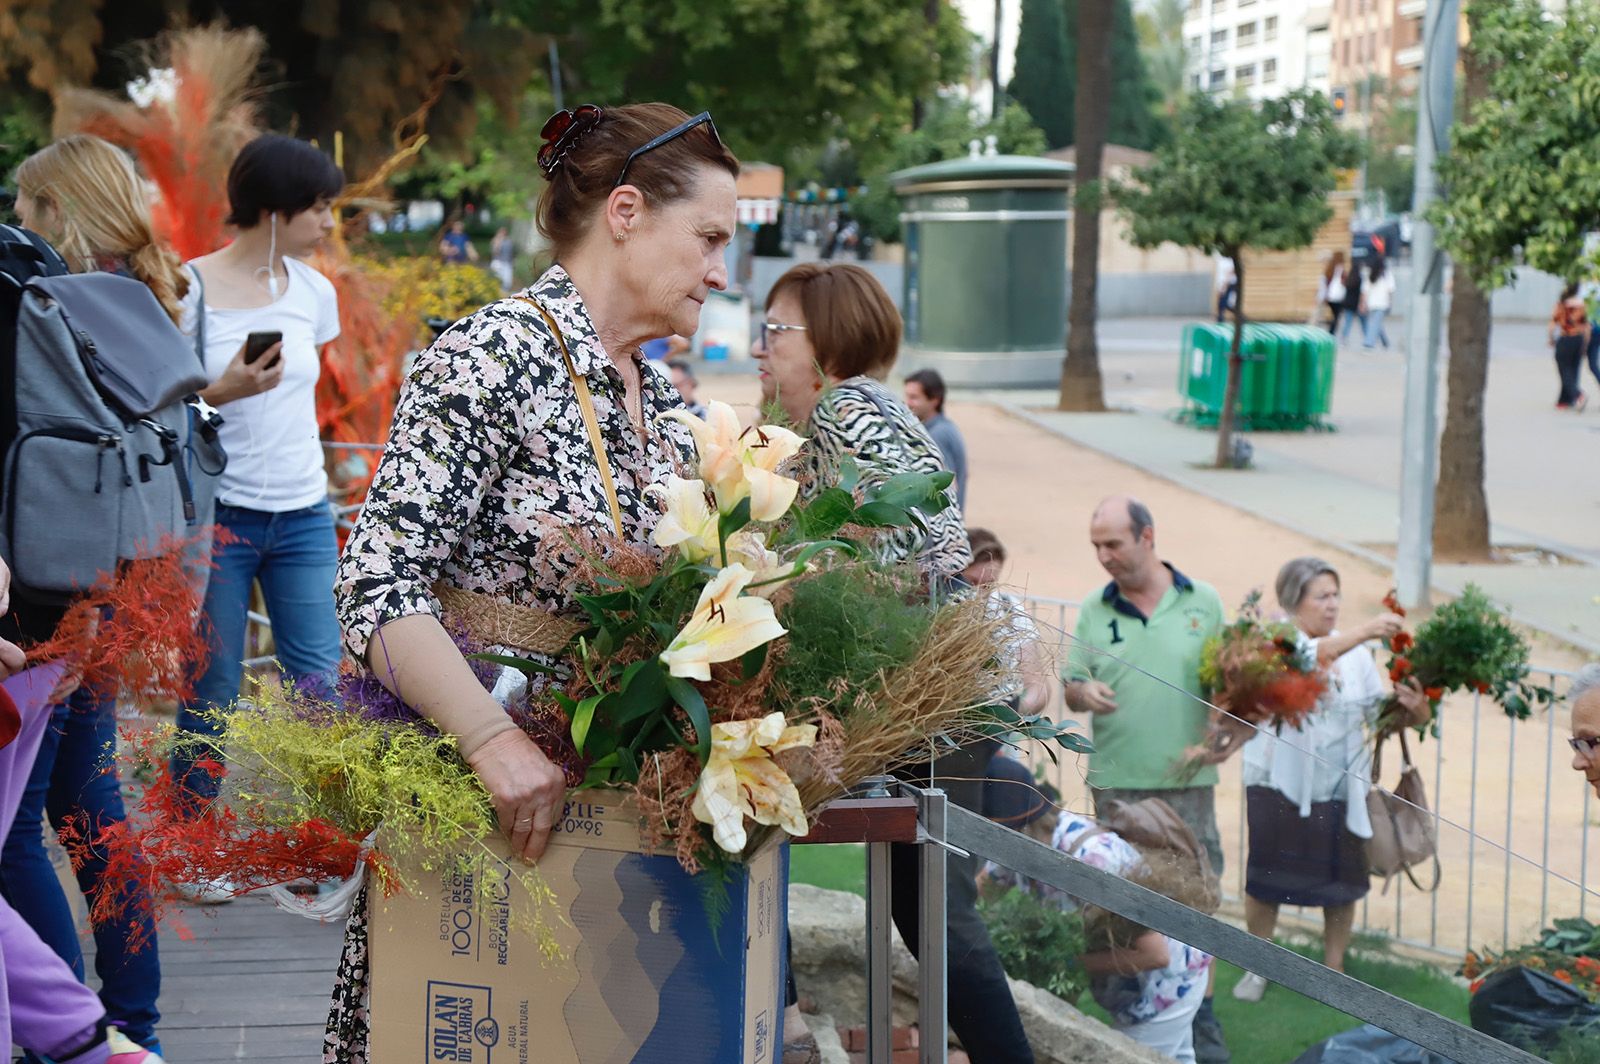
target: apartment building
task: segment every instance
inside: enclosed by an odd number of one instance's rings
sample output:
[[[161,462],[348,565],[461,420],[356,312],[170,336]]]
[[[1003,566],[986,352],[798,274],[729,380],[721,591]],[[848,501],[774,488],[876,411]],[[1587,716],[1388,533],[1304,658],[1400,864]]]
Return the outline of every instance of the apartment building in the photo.
[[[1301,0],[1190,0],[1184,27],[1190,90],[1237,94],[1258,100],[1277,96],[1294,89],[1309,88],[1327,92],[1331,87],[1331,4]]]

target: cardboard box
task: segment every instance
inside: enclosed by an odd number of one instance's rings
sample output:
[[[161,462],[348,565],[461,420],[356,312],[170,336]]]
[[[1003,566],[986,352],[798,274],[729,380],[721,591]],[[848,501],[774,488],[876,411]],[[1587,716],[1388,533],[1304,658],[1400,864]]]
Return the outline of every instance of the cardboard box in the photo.
[[[374,898],[369,929],[371,1052],[372,1064],[629,1064],[772,1064],[781,1057],[788,846],[777,842],[762,849],[729,888],[729,904],[714,937],[699,880],[685,874],[670,854],[642,852],[635,809],[616,792],[585,791],[572,794],[540,867],[566,922],[553,928],[566,956],[554,962],[542,957],[531,935],[513,930],[530,901],[516,881],[494,876],[488,858],[468,869],[406,870],[423,887],[386,899]],[[498,837],[491,846],[504,867],[506,842]]]

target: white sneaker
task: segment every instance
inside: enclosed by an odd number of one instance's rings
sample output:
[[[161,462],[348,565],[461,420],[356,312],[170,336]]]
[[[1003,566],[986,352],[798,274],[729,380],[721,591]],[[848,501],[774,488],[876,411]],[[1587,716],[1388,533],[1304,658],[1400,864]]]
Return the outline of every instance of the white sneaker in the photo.
[[[193,904],[212,906],[229,903],[245,890],[241,885],[225,877],[219,877],[214,879],[198,882],[183,882],[174,884],[173,889],[180,897]]]
[[[1246,973],[1233,988],[1232,994],[1235,999],[1246,1002],[1258,1002],[1262,1000],[1268,982],[1265,978],[1254,973]]]

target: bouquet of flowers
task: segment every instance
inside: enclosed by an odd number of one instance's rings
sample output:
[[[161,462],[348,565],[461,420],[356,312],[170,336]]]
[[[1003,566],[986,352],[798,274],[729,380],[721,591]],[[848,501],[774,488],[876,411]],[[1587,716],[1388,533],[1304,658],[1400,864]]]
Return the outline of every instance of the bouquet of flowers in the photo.
[[[1418,627],[1415,636],[1402,630],[1388,641],[1390,679],[1396,684],[1413,681],[1422,688],[1432,707],[1432,719],[1419,727],[1419,737],[1437,729],[1438,709],[1445,694],[1466,691],[1489,696],[1501,705],[1509,717],[1526,720],[1535,705],[1549,705],[1554,697],[1552,689],[1527,682],[1529,647],[1524,637],[1476,585],[1468,584],[1459,598],[1440,607]],[[1392,592],[1383,600],[1386,607],[1402,617],[1405,613]]]
[[[798,505],[800,483],[785,471],[807,441],[779,425],[742,428],[732,407],[713,402],[706,422],[681,414],[697,443],[698,478],[672,478],[657,491],[664,511],[648,549],[575,530],[563,545],[582,559],[570,577],[578,610],[558,653],[508,653],[502,640],[485,638],[471,609],[446,613],[446,623],[487,689],[508,666],[528,675],[527,694],[507,707],[514,720],[566,774],[569,788],[606,787],[632,793],[646,844],[673,851],[685,869],[719,878],[778,831],[803,836],[813,813],[865,777],[936,752],[943,739],[999,729],[1081,751],[1087,744],[1065,724],[1019,714],[991,697],[1003,684],[1005,624],[980,597],[947,593],[904,565],[885,563],[872,548],[880,530],[916,525],[948,504],[949,474],[904,474],[867,486],[850,463]],[[245,709],[227,716],[226,749],[208,748],[198,767],[226,780],[220,800],[201,810],[186,809],[158,740],[136,748],[150,782],[140,816],[107,844],[158,898],[172,899],[171,882],[233,882],[241,889],[348,875],[359,861],[387,892],[408,886],[395,870],[405,856],[436,864],[467,859],[499,829],[487,795],[454,744],[369,676],[349,675],[331,699],[263,685]],[[536,899],[549,896],[534,868],[510,870]]]
[[[1312,646],[1301,638],[1293,623],[1263,620],[1259,591],[1252,591],[1243,604],[1235,621],[1205,643],[1200,670],[1200,682],[1213,693],[1216,703],[1237,718],[1250,723],[1298,725],[1309,715],[1326,689],[1326,676],[1317,666]]]
[[[1313,647],[1290,622],[1264,620],[1261,609],[1261,591],[1255,590],[1246,597],[1235,621],[1210,638],[1203,647],[1199,678],[1222,713],[1217,714],[1201,742],[1178,767],[1179,778],[1190,777],[1201,767],[1224,759],[1254,732],[1254,725],[1297,726],[1313,711],[1327,687],[1327,676],[1317,665]]]
[[[1496,971],[1521,966],[1538,970],[1585,993],[1593,1001],[1600,1004],[1600,928],[1582,918],[1555,919],[1553,926],[1542,930],[1535,941],[1499,954],[1487,949],[1467,952],[1458,974],[1469,980],[1471,993],[1476,993],[1485,979]]]

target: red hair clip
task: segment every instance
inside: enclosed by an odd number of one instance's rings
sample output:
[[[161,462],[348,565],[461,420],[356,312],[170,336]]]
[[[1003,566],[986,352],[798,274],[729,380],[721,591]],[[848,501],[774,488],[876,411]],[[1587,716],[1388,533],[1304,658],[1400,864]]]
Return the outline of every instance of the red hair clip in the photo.
[[[548,119],[541,131],[542,144],[537,157],[538,165],[547,178],[552,177],[555,171],[584,135],[597,126],[603,115],[603,109],[596,105],[584,104],[574,110],[564,109],[557,112]]]

